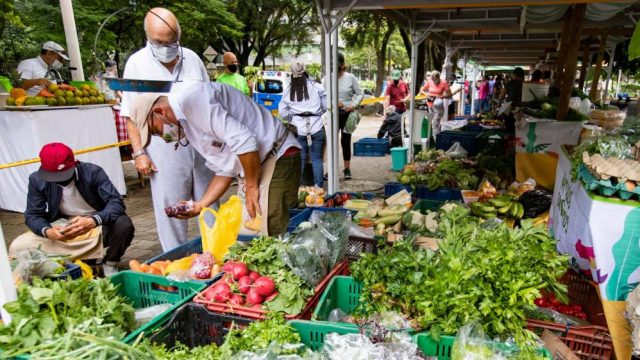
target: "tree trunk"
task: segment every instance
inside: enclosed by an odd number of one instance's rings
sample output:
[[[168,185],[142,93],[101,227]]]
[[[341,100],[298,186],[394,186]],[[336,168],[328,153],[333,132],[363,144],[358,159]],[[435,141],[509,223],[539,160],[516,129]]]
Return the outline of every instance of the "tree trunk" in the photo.
[[[608,36],[606,30],[600,37],[599,49],[597,54],[596,66],[594,70],[593,78],[591,84],[591,88],[589,94],[590,100],[594,103],[599,102],[600,99],[596,99],[597,92],[602,68],[602,64],[604,59],[604,54],[607,38]]]
[[[557,78],[560,80],[560,97],[556,119],[561,120],[565,118],[569,108],[569,102],[571,95],[571,91],[574,86],[577,63],[578,52],[580,45],[580,40],[582,28],[582,24],[585,18],[586,4],[577,4],[570,8],[565,16],[564,22],[560,56],[559,55],[558,74]]]
[[[422,83],[425,79],[425,68],[426,46],[426,40],[419,45],[417,55],[417,68],[415,77],[416,79],[416,88],[411,90],[415,96],[418,93]]]
[[[385,63],[387,59],[387,49],[390,37],[395,30],[395,25],[388,21],[387,22],[387,29],[380,44],[380,48],[376,49],[377,57],[377,62],[376,85],[376,93],[380,93],[382,89],[382,83],[385,78]]]
[[[584,51],[583,52],[582,59],[582,63],[581,70],[579,78],[579,89],[582,90],[584,89],[584,85],[586,78],[587,73],[590,66],[590,38],[587,38],[585,41]]]

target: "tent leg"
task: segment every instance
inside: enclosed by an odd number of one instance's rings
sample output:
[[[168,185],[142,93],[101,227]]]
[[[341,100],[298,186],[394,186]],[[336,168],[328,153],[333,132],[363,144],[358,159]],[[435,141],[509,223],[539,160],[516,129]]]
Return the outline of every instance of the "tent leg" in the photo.
[[[78,81],[83,81],[85,80],[77,33],[73,9],[72,2],[71,0],[60,0],[60,6],[62,17],[64,30],[67,44],[67,48],[70,60],[70,67],[76,69],[71,71],[73,80]]]
[[[331,84],[332,96],[332,101],[331,105],[333,116],[332,115],[333,120],[332,137],[333,144],[332,148],[333,152],[332,155],[333,159],[332,170],[330,174],[330,179],[333,180],[334,187],[334,191],[329,191],[329,193],[335,193],[339,188],[339,144],[338,140],[339,126],[339,112],[338,105],[339,101],[338,94],[338,27],[336,26],[332,33],[331,52],[333,67]]]
[[[610,57],[607,70],[607,76],[604,89],[604,96],[603,103],[609,103],[610,99],[609,91],[609,87],[611,83],[613,66],[614,60],[615,50],[615,46],[614,48],[610,50]]]

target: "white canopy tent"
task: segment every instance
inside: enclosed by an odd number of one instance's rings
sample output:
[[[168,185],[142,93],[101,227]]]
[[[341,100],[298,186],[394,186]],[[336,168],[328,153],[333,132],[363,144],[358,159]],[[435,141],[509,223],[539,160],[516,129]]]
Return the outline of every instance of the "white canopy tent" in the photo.
[[[534,0],[522,1],[516,6],[510,0],[460,0],[456,1],[442,0],[397,0],[392,2],[381,0],[314,0],[320,17],[325,39],[325,84],[331,111],[328,133],[328,193],[339,191],[338,170],[338,119],[337,76],[337,43],[339,27],[347,12],[355,10],[375,10],[396,21],[399,25],[409,30],[411,41],[411,70],[413,75],[417,70],[417,48],[431,32],[438,34],[441,39],[449,41],[465,53],[465,58],[474,58],[483,64],[502,65],[522,65],[533,64],[541,60],[552,61],[550,54],[558,51],[558,44],[562,30],[562,18],[570,4],[587,3],[585,28],[597,35],[599,29],[615,27],[633,31],[634,21],[628,14],[640,10],[638,2],[634,0],[615,1],[581,0],[568,1],[560,0]],[[415,98],[411,97],[409,109],[410,128],[413,128],[415,104]],[[411,89],[416,89],[416,76],[411,76]],[[412,156],[412,145],[408,152]]]

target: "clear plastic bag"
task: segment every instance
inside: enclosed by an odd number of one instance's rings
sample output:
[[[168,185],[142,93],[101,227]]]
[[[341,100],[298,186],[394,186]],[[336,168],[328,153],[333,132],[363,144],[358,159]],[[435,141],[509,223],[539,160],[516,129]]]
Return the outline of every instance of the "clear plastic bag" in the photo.
[[[406,334],[398,333],[385,339],[381,342],[374,343],[369,337],[362,334],[351,334],[341,335],[334,333],[326,334],[323,350],[323,355],[325,359],[334,360],[350,359],[357,360],[412,360],[423,359],[417,355],[418,353],[417,345],[411,342],[410,336]]]
[[[135,320],[138,327],[143,325],[147,323],[163,313],[173,306],[172,304],[167,303],[163,304],[159,304],[148,307],[137,309],[135,311]]]
[[[278,344],[274,342],[265,349],[258,350],[254,352],[248,351],[242,351],[235,354],[231,357],[231,360],[309,360],[321,360],[322,358],[319,353],[314,353],[303,344]]]
[[[467,158],[468,156],[468,152],[459,142],[455,142],[446,152],[445,154],[451,158],[454,159],[458,159]]]
[[[518,347],[512,338],[500,342],[494,341],[485,336],[484,330],[478,321],[473,321],[466,324],[459,329],[452,348],[451,355],[451,360],[503,360],[517,358],[522,355]],[[531,358],[539,358],[535,356]]]
[[[350,217],[345,215],[341,212],[329,212],[320,220],[319,229],[326,239],[330,252],[330,257],[328,265],[328,268],[331,269],[337,265],[344,257],[352,223]]]
[[[329,271],[329,265],[331,254],[327,240],[319,228],[311,228],[297,231],[292,234],[285,237],[284,240],[285,245],[281,255],[286,264],[292,269],[293,273],[300,277],[304,282],[312,288],[316,286]]]
[[[64,272],[65,268],[58,260],[61,258],[51,258],[44,252],[38,249],[30,249],[19,252],[13,262],[15,266],[13,270],[13,276],[15,284],[24,283],[30,283],[32,278],[35,277],[44,278],[58,275]]]

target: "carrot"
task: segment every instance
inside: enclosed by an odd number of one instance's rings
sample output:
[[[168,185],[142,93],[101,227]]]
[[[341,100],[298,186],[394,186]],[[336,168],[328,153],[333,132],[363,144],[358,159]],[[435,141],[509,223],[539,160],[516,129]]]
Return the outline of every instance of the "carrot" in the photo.
[[[164,263],[163,261],[156,261],[152,263],[151,262],[150,267],[151,267],[161,272],[162,272],[162,268]]]
[[[133,271],[139,272],[143,272],[142,268],[141,270],[141,265],[138,261],[134,259],[129,262],[130,269]]]
[[[148,264],[141,264],[140,267],[142,272],[147,273],[149,273],[151,268]]]
[[[147,273],[150,274],[158,275],[162,275],[162,272],[158,269],[152,266],[149,266],[148,269]]]

